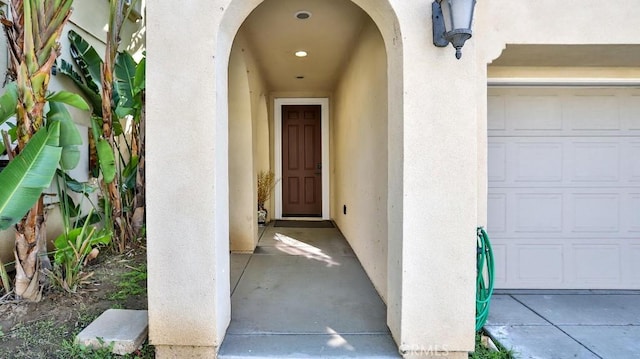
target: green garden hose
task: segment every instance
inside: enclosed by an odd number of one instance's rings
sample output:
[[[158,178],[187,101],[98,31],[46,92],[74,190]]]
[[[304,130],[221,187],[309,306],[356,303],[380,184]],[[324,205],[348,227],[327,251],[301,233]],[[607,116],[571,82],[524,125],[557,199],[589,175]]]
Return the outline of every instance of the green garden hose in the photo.
[[[477,227],[477,268],[476,303],[476,331],[482,329],[488,317],[491,297],[493,293],[494,279],[494,261],[493,254],[489,238],[483,227]]]

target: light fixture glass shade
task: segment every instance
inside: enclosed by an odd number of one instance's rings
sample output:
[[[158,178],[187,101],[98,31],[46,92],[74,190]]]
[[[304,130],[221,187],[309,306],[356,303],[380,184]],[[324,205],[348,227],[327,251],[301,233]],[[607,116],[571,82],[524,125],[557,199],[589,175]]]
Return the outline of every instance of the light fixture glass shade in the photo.
[[[451,31],[459,29],[471,29],[471,27],[476,0],[442,0],[441,4],[447,31]]]

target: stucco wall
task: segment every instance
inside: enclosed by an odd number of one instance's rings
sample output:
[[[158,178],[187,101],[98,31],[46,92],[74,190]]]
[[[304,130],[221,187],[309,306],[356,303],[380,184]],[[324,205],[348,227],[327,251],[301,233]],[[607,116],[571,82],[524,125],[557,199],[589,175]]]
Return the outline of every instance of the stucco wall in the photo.
[[[240,33],[232,49],[229,64],[229,202],[229,227],[230,247],[231,251],[252,251],[257,241],[257,223],[255,205],[255,193],[253,127],[250,91],[247,66],[244,54],[246,50]]]
[[[335,93],[334,114],[331,128],[334,157],[333,218],[351,245],[381,296],[386,300],[388,228],[387,223],[387,92],[387,64],[384,43],[378,29],[371,21],[367,21],[340,80]],[[347,214],[343,214],[343,205],[347,205]]]
[[[229,174],[230,250],[238,252],[251,252],[257,244],[257,173],[262,170],[268,171],[270,167],[269,156],[269,128],[267,108],[266,85],[262,77],[257,63],[242,29],[235,38],[230,58],[229,71]]]

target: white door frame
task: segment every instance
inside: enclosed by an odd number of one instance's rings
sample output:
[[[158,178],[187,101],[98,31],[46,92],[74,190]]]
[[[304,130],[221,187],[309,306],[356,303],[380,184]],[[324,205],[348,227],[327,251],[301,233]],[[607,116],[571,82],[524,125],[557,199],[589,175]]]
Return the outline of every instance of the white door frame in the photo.
[[[330,220],[330,205],[329,201],[330,197],[329,160],[329,98],[276,98],[274,101],[274,139],[275,173],[277,181],[275,188],[275,219],[283,219],[282,212],[282,110],[282,105],[321,105],[321,125],[322,167],[322,219],[326,220]],[[317,220],[317,217],[312,218]]]

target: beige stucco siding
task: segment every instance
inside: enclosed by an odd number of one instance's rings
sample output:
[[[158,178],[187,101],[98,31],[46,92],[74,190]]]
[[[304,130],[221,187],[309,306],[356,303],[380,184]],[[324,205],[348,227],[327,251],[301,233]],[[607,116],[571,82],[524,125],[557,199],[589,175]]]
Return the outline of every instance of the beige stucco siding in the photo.
[[[252,251],[257,241],[257,223],[255,205],[255,184],[254,173],[253,128],[252,124],[250,91],[247,67],[244,54],[246,51],[243,47],[241,39],[237,37],[236,44],[232,49],[229,64],[229,201],[229,214],[230,222],[229,227],[230,247],[231,251]]]
[[[388,245],[387,222],[387,196],[388,192],[387,177],[387,90],[386,55],[383,40],[376,26],[371,21],[367,21],[349,61],[339,82],[335,95],[335,104],[333,126],[334,176],[333,218],[351,245],[381,296],[386,299],[387,275],[387,249]],[[343,214],[343,205],[347,205],[347,214]]]
[[[150,340],[154,345],[176,345],[203,346],[205,353],[220,344],[230,319],[229,275],[228,156],[227,79],[229,54],[235,31],[221,43],[217,42],[222,14],[219,2],[184,2],[179,9],[183,20],[179,26],[167,26],[176,22],[174,2],[151,2],[147,8],[148,23],[147,46],[149,60],[147,64],[147,189],[148,281]],[[218,101],[217,93],[225,93],[224,101]],[[178,140],[181,146],[166,146]],[[218,45],[224,55],[218,57]],[[179,353],[179,347],[171,350]],[[168,96],[158,96],[162,92]]]
[[[256,176],[259,171],[270,169],[269,152],[269,136],[270,132],[268,120],[266,86],[257,63],[242,29],[237,35],[231,53],[229,67],[229,177],[230,249],[237,252],[251,252],[257,244],[257,183]]]
[[[559,2],[552,0],[530,1],[496,0],[492,1],[478,1],[474,29],[474,42],[478,45],[488,62],[498,57],[506,44],[640,44],[640,29],[637,25],[640,20],[640,7],[635,0],[617,1],[613,7],[598,0],[572,0]]]

